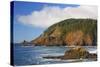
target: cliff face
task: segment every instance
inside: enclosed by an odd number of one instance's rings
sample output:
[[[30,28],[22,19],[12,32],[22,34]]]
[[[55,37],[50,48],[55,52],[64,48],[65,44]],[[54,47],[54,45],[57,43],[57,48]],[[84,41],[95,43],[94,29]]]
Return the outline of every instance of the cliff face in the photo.
[[[34,45],[38,45],[53,46],[61,46],[59,45],[63,46],[61,45],[66,46],[66,45],[71,46],[91,46],[95,45],[96,47],[97,42],[96,44],[97,40],[97,20],[89,19],[68,19],[63,21],[62,21],[55,24],[51,26],[46,30],[45,30],[43,34],[42,34],[37,38],[36,39],[31,41],[31,43],[36,44]]]

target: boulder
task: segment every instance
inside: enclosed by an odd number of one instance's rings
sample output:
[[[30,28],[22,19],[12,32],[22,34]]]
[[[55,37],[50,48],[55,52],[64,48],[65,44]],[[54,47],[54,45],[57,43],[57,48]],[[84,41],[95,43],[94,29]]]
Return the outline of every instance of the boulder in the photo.
[[[88,52],[85,48],[79,47],[76,47],[72,48],[70,50],[66,51],[64,55],[62,56],[47,56],[42,58],[51,59],[60,59],[64,60],[73,59],[77,59],[82,60],[83,59],[87,59],[96,61],[97,59],[97,54],[92,54]]]
[[[65,52],[64,57],[61,59],[84,59],[88,57],[89,53],[89,52],[85,50],[85,48],[80,47],[77,47],[73,48]]]

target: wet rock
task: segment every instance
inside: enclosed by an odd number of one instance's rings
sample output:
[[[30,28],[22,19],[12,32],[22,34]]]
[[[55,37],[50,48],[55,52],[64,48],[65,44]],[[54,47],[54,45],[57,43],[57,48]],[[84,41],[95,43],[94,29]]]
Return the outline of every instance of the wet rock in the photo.
[[[80,47],[76,47],[74,48],[73,48],[65,52],[64,56],[50,56],[44,57],[42,58],[51,59],[60,59],[64,60],[73,59],[82,59],[80,60],[85,59],[97,60],[97,54],[92,54],[88,52],[85,48]]]
[[[97,54],[93,53],[94,54],[89,54],[87,58],[90,59],[97,61]]]
[[[81,47],[75,47],[77,48],[73,48],[65,52],[63,59],[81,59],[79,58],[85,59],[89,54],[90,53],[83,48]]]
[[[60,59],[64,57],[62,56],[47,56],[42,58],[51,59]]]

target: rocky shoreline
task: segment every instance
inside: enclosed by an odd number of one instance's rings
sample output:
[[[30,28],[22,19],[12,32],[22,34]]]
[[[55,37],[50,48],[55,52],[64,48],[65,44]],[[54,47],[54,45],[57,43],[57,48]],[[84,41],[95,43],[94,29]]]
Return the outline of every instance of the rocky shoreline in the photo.
[[[62,56],[47,56],[42,58],[51,59],[59,59],[63,60],[76,59],[83,60],[81,59],[86,59],[90,60],[88,59],[95,61],[97,60],[97,54],[95,53],[90,53],[83,48],[81,47],[75,47],[77,48],[73,48],[65,52],[66,53]]]

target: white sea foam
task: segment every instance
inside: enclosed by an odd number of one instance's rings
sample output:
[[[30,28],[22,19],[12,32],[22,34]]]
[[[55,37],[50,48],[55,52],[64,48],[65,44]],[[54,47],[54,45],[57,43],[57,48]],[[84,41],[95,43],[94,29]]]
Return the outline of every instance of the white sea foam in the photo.
[[[89,51],[89,53],[97,53],[97,50],[91,50],[93,51]]]
[[[40,54],[43,56],[50,56],[48,55],[55,56],[61,56],[65,54],[63,53],[52,53],[50,54]]]

